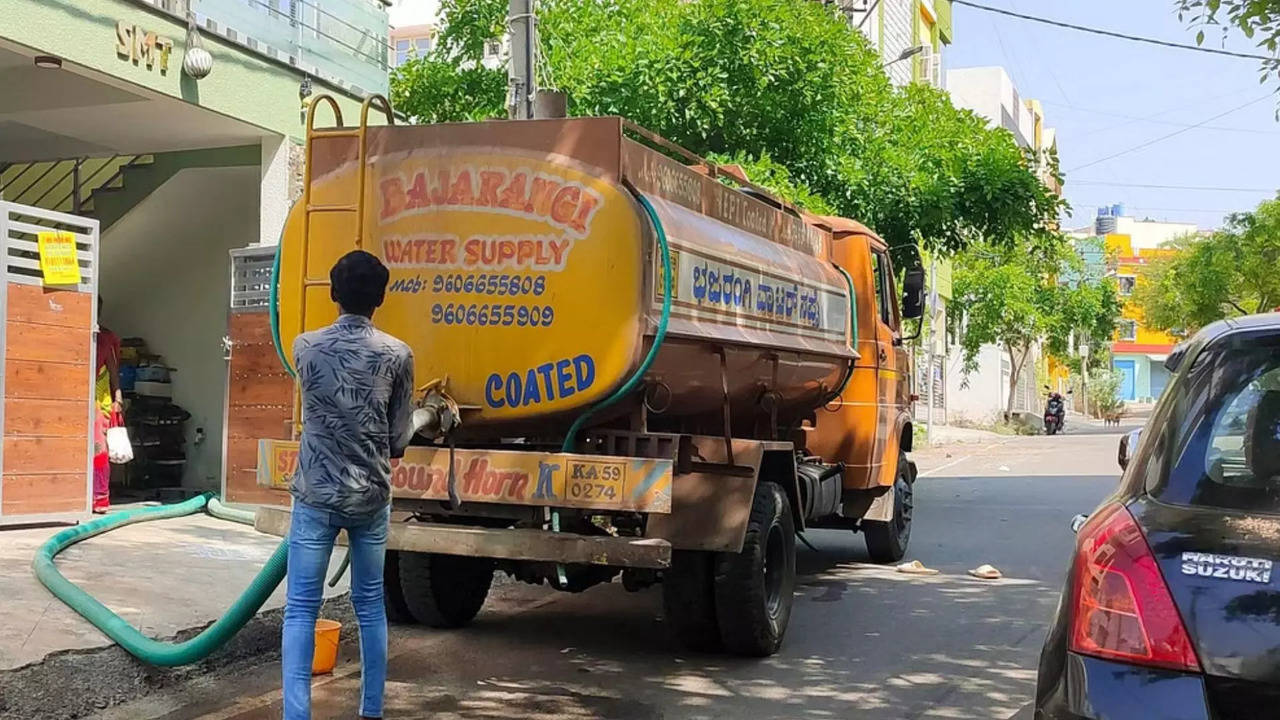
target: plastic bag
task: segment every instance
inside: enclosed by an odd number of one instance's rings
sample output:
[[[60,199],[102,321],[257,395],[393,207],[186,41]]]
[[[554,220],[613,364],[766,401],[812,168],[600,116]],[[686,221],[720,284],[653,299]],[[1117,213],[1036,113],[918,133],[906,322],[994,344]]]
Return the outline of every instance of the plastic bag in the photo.
[[[107,429],[106,434],[108,456],[111,463],[116,464],[125,464],[135,459],[131,443],[129,439],[127,430],[121,423],[118,415],[112,418],[112,426]]]

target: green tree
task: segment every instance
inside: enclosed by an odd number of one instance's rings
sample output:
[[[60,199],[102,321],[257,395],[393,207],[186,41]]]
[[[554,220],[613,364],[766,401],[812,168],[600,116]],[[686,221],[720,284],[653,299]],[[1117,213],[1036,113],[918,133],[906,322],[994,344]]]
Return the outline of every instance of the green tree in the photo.
[[[990,129],[974,114],[956,109],[943,92],[920,85],[895,90],[882,72],[880,59],[867,42],[820,3],[776,0],[542,0],[539,25],[546,59],[543,80],[568,93],[571,115],[623,115],[706,157],[731,158],[748,169],[749,177],[812,209],[856,218],[876,229],[892,246],[900,268],[915,263],[917,243],[946,255],[960,250],[979,237],[999,242],[1021,235],[1047,232],[1062,203],[1030,172],[1031,161],[1006,130]],[[448,0],[442,8],[442,43],[430,56],[412,61],[393,75],[393,96],[399,108],[426,122],[501,116],[505,98],[505,74],[479,66],[485,40],[500,34],[506,0]]]
[[[1009,401],[1005,413],[1011,413],[1017,382],[1037,343],[1061,358],[1070,356],[1070,338],[1087,341],[1095,350],[1110,339],[1120,307],[1112,280],[1083,273],[1080,257],[1065,241],[1032,243],[1025,240],[1012,246],[986,243],[973,246],[956,256],[954,264],[953,308],[966,372],[977,370],[977,355],[984,345],[995,344],[1008,354],[1011,364]]]
[[[415,121],[425,123],[471,121],[495,118],[505,115],[507,85],[506,72],[483,67],[485,43],[502,35],[507,7],[506,0],[442,0],[440,10],[443,19],[434,49],[423,56],[412,58],[391,72],[391,98],[395,107]]]
[[[1203,44],[1206,38],[1205,28],[1221,26],[1224,36],[1229,28],[1235,28],[1247,38],[1256,42],[1258,47],[1275,57],[1263,62],[1262,80],[1273,74],[1280,74],[1280,0],[1175,0],[1179,18],[1200,29],[1197,35],[1197,43]]]
[[[1189,236],[1173,240],[1168,247],[1170,253],[1153,261],[1137,284],[1134,297],[1147,326],[1166,331],[1189,332],[1226,317],[1271,311],[1280,305],[1280,208],[1280,199],[1263,201],[1254,211],[1230,215],[1224,228],[1207,236]]]

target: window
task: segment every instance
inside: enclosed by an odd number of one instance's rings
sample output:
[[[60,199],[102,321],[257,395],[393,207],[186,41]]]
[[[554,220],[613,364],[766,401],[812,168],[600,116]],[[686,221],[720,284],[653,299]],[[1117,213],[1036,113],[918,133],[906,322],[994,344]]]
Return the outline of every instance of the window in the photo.
[[[1121,319],[1117,325],[1117,338],[1119,341],[1132,342],[1136,341],[1137,335],[1137,324],[1135,320]]]
[[[875,287],[875,305],[877,313],[885,324],[890,323],[890,300],[887,270],[889,266],[887,258],[880,251],[872,251],[872,263]]]
[[[1173,468],[1166,483],[1157,483],[1152,494],[1167,502],[1254,512],[1280,513],[1280,351],[1276,338],[1270,339],[1269,347],[1243,341],[1228,349],[1207,351],[1208,360],[1190,369],[1191,377],[1177,407],[1184,409],[1184,418],[1171,418],[1173,427],[1184,429],[1173,456]]]
[[[414,42],[417,53],[417,57],[422,57],[431,51],[433,44],[433,40],[430,36],[417,38]]]
[[[395,44],[395,66],[401,66],[408,60],[409,54],[410,42],[407,40],[397,40]]]
[[[1117,276],[1117,284],[1118,294],[1122,296],[1128,296],[1132,294],[1134,290],[1136,282],[1136,278],[1133,276]]]

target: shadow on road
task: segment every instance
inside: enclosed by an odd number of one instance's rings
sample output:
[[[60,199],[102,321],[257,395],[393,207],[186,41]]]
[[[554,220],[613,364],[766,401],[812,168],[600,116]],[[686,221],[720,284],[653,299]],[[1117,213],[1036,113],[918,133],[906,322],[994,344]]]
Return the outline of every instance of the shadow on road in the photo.
[[[406,654],[393,659],[386,714],[396,717],[471,718],[816,718],[1008,718],[1027,702],[1033,692],[1035,657],[1053,601],[1052,592],[1039,582],[1020,580],[986,583],[963,576],[912,577],[884,568],[805,551],[799,555],[805,574],[799,586],[787,644],[779,655],[761,660],[688,654],[679,649],[661,619],[660,590],[628,595],[615,585],[515,616],[486,619],[452,636],[449,651]],[[324,708],[317,718],[346,717],[356,693],[355,679],[327,686],[316,697]],[[892,636],[894,654],[869,652],[867,647],[883,647],[884,636]]]

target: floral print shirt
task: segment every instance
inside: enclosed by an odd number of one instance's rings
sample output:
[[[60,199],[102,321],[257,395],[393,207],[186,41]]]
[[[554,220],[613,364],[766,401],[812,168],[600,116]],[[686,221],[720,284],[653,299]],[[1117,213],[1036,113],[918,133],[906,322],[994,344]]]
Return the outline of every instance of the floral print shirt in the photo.
[[[295,499],[305,504],[354,517],[370,516],[384,509],[390,500],[391,459],[402,457],[411,435],[413,376],[413,353],[405,343],[374,328],[369,319],[346,313],[330,326],[298,336],[292,351],[302,394],[303,425],[298,468],[290,487]]]

